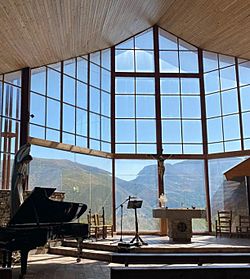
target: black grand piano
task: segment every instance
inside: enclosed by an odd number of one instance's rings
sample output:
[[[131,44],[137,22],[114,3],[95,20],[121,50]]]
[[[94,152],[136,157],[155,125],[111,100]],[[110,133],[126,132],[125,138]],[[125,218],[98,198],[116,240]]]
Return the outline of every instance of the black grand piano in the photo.
[[[48,240],[52,239],[73,237],[71,238],[76,238],[78,245],[78,256],[77,261],[80,261],[81,247],[82,240],[88,238],[88,225],[79,223],[69,223],[78,218],[86,211],[87,207],[85,204],[74,203],[72,202],[54,201],[49,198],[55,190],[55,188],[44,188],[36,187],[31,193],[29,197],[22,203],[19,209],[10,221],[6,227],[0,227],[0,249],[3,253],[2,267],[11,267],[11,256],[13,251],[20,250],[21,258],[21,270],[20,279],[26,274],[28,252],[36,247],[45,245]]]
[[[56,188],[35,187],[29,196],[23,201],[23,196],[24,184],[27,183],[28,165],[32,158],[29,154],[31,145],[27,144],[20,148],[15,157],[12,173],[11,192],[11,218],[6,227],[0,227],[0,250],[3,254],[2,267],[11,267],[12,251],[20,251],[21,257],[21,271],[20,278],[23,278],[27,270],[27,262],[28,254],[30,250],[40,246],[44,246],[48,240],[62,238],[75,238],[77,241],[78,256],[77,261],[80,262],[81,246],[82,240],[88,238],[88,224],[72,223],[72,221],[77,219],[86,211],[87,207],[85,204],[71,202],[55,201],[50,198]]]

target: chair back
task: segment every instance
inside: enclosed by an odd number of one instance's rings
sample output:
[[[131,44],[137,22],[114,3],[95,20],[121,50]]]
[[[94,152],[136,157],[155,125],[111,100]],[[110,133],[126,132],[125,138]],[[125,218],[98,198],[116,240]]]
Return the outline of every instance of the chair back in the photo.
[[[231,228],[232,218],[232,211],[218,211],[218,222],[219,226],[226,227],[230,226]]]
[[[250,228],[250,216],[244,215],[239,215],[239,226],[243,228],[243,227],[248,228]]]

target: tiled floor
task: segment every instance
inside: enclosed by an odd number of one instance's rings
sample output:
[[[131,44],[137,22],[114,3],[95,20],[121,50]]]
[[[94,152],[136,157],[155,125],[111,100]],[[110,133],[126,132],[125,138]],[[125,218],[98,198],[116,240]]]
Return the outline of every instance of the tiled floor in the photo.
[[[79,263],[77,263],[75,258],[49,254],[42,254],[38,255],[29,255],[28,272],[25,278],[28,279],[110,279],[110,266],[113,266],[117,264],[110,264],[106,262],[84,259]],[[233,248],[237,253],[237,249],[249,249],[250,253],[250,239],[222,238],[216,238],[212,236],[193,236],[191,244],[170,244],[167,238],[163,237],[149,236],[142,236],[143,240],[147,241],[150,244],[141,248],[149,249],[162,248],[167,249],[165,248],[173,249],[174,247],[179,248],[197,248],[198,250],[201,248],[217,248],[217,252],[223,251],[223,248]],[[96,243],[106,243],[110,245],[117,245],[116,239],[110,239],[105,241],[99,241]],[[20,269],[20,265],[13,268],[13,279],[17,279]],[[125,236],[124,240],[129,241],[132,237]]]

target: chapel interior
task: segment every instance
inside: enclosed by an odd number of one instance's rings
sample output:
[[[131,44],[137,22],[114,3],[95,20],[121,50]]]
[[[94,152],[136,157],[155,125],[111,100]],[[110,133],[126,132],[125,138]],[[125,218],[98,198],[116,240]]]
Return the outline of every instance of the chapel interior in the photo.
[[[250,38],[250,2],[238,0],[53,0],[2,0],[0,6],[0,218],[0,278],[60,278],[99,278],[101,273],[105,279],[128,278],[199,278],[246,278],[250,271]]]

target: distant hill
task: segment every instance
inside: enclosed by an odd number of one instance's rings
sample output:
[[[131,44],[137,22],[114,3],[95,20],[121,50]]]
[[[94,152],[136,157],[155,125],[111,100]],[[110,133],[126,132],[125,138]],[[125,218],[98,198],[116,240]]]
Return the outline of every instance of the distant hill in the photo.
[[[34,158],[30,167],[30,181],[29,179],[30,189],[36,186],[47,187],[56,187],[58,190],[66,193],[66,200],[86,203],[93,212],[101,211],[102,206],[105,206],[106,215],[111,217],[112,207],[112,178],[110,173],[101,169],[73,162],[69,160],[55,159],[48,159]],[[197,207],[205,207],[205,194],[203,184],[203,173],[202,164],[197,161],[183,161],[174,165],[168,164],[165,165],[166,170],[165,177],[168,200],[168,207],[190,207],[194,205]],[[159,221],[152,218],[152,208],[158,207],[158,197],[157,174],[156,164],[144,167],[138,174],[135,179],[128,181],[116,178],[116,205],[118,206],[130,196],[136,196],[143,199],[143,209],[138,211],[140,219],[140,228],[147,229],[151,228],[156,229]],[[133,230],[134,214],[133,210],[127,210],[125,203],[124,210],[124,228]],[[120,207],[117,210],[117,221],[119,229],[120,211]]]

